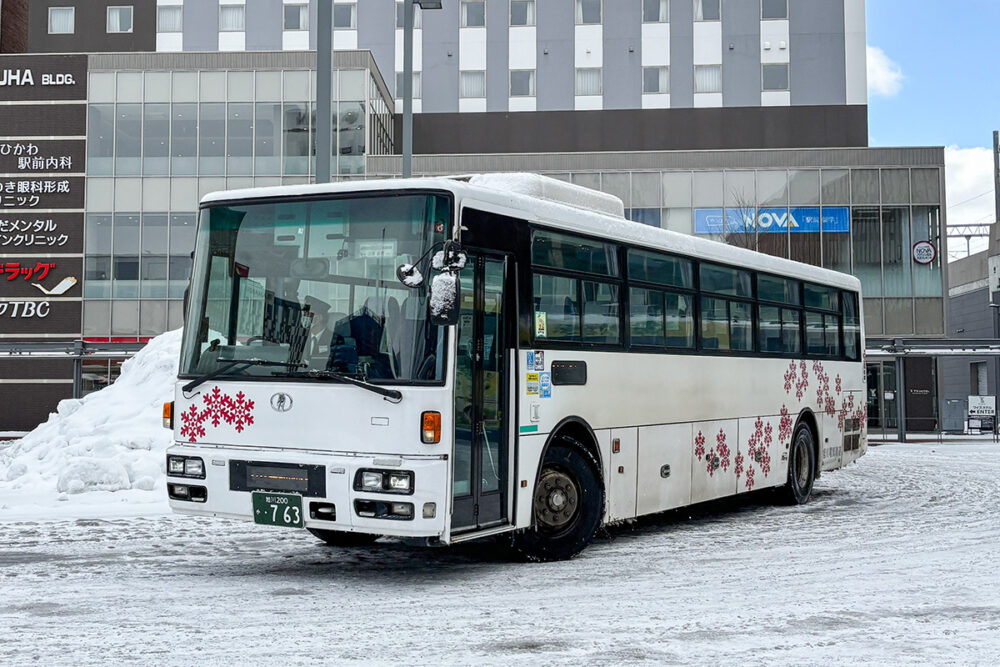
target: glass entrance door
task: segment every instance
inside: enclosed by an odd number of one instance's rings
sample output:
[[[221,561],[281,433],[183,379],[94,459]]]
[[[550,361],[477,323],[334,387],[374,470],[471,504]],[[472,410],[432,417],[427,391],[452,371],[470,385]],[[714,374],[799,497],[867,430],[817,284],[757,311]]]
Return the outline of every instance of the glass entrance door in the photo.
[[[899,398],[897,389],[896,360],[871,362],[867,364],[866,372],[867,378],[868,427],[870,431],[881,431],[884,437],[887,432],[895,432],[898,427],[898,415],[896,403]]]
[[[472,530],[500,523],[506,518],[507,477],[508,457],[506,375],[507,339],[505,289],[507,275],[505,259],[471,254],[460,276],[462,291],[456,365],[456,431],[454,465],[454,507],[452,525],[454,531]]]

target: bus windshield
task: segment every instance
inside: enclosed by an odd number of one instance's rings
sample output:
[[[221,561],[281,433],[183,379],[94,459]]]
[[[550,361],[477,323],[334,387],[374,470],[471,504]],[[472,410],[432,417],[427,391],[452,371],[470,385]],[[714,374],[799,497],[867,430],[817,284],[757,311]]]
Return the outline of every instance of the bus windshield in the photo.
[[[268,364],[235,365],[225,377],[308,377],[309,371],[335,371],[377,382],[438,383],[443,380],[445,332],[428,321],[428,281],[415,290],[402,285],[396,277],[396,266],[413,263],[451,231],[451,200],[448,195],[401,193],[340,198],[219,204],[201,210],[181,360],[181,375],[198,376],[214,372],[233,358],[288,363],[287,369]]]

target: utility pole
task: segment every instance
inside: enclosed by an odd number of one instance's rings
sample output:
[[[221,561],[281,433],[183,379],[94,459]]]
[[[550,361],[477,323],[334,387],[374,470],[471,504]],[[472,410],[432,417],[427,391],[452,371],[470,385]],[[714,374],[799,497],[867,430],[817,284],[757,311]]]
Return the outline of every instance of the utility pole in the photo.
[[[1000,131],[994,130],[993,135],[994,167],[994,184],[995,206],[995,222],[1000,222]]]
[[[332,28],[333,0],[318,0],[317,27],[317,56],[316,61],[317,75],[316,96],[317,106],[316,149],[317,153],[315,183],[327,183],[331,181],[332,142]]]

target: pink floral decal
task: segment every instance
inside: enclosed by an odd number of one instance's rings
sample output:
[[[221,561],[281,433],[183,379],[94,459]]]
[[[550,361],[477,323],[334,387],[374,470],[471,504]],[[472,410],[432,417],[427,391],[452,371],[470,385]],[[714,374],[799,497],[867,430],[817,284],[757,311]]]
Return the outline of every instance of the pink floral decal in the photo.
[[[790,443],[790,439],[792,434],[792,419],[786,406],[783,403],[780,413],[779,430],[778,434],[779,442],[784,444],[787,450]]]
[[[797,401],[801,399],[809,385],[807,368],[805,361],[798,362],[792,361],[784,375],[784,386],[786,394],[790,394],[793,387],[794,387]]]
[[[748,440],[748,456],[751,461],[755,461],[759,464],[764,475],[766,477],[770,471],[770,463],[771,459],[768,447],[772,440],[771,434],[773,430],[770,424],[765,425],[759,416],[755,423],[754,432]],[[748,479],[752,477],[753,465],[748,465],[747,469]]]
[[[746,472],[746,486],[747,490],[752,490],[754,483],[754,469],[751,465]]]
[[[700,429],[695,439],[695,447],[694,452],[700,462],[705,453],[705,438]]]
[[[726,435],[722,429],[720,428],[719,434],[716,436],[718,453],[720,460],[720,465],[723,471],[728,471],[730,464],[730,450],[726,442]]]
[[[239,392],[233,397],[221,392],[220,388],[217,386],[203,396],[205,406],[200,410],[193,404],[181,414],[182,422],[180,433],[182,438],[188,438],[190,442],[195,442],[199,438],[203,438],[207,435],[205,425],[208,421],[213,427],[217,427],[223,422],[234,427],[238,433],[242,433],[246,427],[254,423],[254,400],[248,400],[243,392]]]
[[[744,470],[744,457],[742,453],[738,452],[735,459],[734,472],[737,479],[738,480]]]

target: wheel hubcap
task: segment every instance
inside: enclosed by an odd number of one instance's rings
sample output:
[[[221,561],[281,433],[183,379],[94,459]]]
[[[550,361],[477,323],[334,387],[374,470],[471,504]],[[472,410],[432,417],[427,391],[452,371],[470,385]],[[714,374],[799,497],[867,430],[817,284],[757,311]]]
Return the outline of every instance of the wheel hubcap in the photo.
[[[796,475],[799,488],[804,490],[808,484],[809,478],[809,465],[808,456],[805,448],[806,444],[801,440],[798,440],[796,450]]]
[[[536,520],[539,526],[548,530],[558,530],[564,528],[572,522],[578,512],[579,506],[579,492],[576,484],[572,477],[563,471],[551,469],[544,469],[534,494],[534,511]]]

